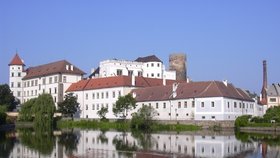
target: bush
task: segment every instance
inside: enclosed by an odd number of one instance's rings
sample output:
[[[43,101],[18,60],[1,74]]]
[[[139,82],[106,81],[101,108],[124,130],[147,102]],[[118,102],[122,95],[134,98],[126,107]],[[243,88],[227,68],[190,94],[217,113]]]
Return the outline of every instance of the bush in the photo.
[[[269,108],[266,112],[266,113],[263,117],[266,122],[270,122],[271,120],[275,120],[278,124],[280,121],[280,106],[276,106]]]
[[[251,117],[251,115],[242,115],[244,116],[239,116],[235,121],[235,128],[239,129],[240,127],[244,127],[248,125],[249,124],[249,120]]]
[[[4,112],[0,112],[0,125],[6,124],[6,122],[7,114]]]
[[[250,122],[259,123],[264,123],[267,121],[261,117],[257,116],[254,117],[253,116],[251,120],[250,121]]]

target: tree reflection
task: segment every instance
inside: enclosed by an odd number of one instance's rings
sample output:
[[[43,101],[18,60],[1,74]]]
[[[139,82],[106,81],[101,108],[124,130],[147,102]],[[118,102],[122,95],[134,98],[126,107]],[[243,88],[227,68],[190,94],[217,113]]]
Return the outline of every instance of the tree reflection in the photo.
[[[133,137],[137,140],[139,145],[140,145],[142,149],[147,150],[152,149],[153,147],[156,143],[156,139],[153,138],[151,134],[152,133],[145,133],[137,131],[133,131],[132,134]]]
[[[10,154],[14,147],[16,140],[16,138],[12,135],[11,134],[9,138],[8,136],[9,136],[6,132],[0,131],[0,156],[1,158],[4,157],[9,157]]]
[[[80,138],[81,137],[79,132],[74,133],[73,128],[71,131],[67,131],[62,133],[59,137],[58,143],[64,147],[65,148],[65,152],[67,156],[69,156],[73,155],[73,152],[76,151],[77,151],[77,146],[79,142]]]
[[[272,146],[279,146],[280,144],[280,137],[279,135],[267,134],[253,133],[237,132],[236,131],[235,135],[237,139],[242,141],[243,142],[260,142],[258,141],[264,142],[269,145]]]
[[[133,152],[137,151],[138,149],[137,145],[134,143],[132,143],[127,140],[127,136],[126,132],[124,132],[120,135],[116,135],[113,140],[113,144],[114,144],[117,151],[119,151],[118,154],[120,155],[124,155],[128,157],[132,157],[133,156]]]
[[[46,155],[50,155],[52,152],[55,145],[55,138],[50,128],[38,128],[38,127],[33,129],[29,128],[21,129],[19,131],[19,136],[22,144],[25,146],[29,147],[29,148],[39,152],[41,154]]]
[[[98,135],[97,139],[100,140],[100,141],[103,145],[104,143],[107,144],[108,144],[108,139],[105,134],[107,132],[103,130],[104,131],[100,131],[102,132]]]

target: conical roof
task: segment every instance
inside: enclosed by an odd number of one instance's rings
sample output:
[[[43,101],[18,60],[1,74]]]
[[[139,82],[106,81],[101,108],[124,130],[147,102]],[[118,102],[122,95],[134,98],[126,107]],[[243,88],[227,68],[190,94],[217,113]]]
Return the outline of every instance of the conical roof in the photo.
[[[22,60],[17,53],[16,54],[13,58],[9,64],[9,66],[12,65],[21,65],[25,66],[25,65]]]

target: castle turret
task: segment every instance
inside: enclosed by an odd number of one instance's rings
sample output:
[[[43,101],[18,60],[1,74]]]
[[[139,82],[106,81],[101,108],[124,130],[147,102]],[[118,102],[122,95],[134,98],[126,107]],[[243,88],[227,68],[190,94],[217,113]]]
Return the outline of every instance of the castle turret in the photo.
[[[9,65],[9,84],[10,88],[13,93],[14,96],[21,102],[22,102],[22,98],[23,96],[22,92],[23,90],[22,79],[25,75],[24,68],[25,65],[23,61],[19,56],[17,53],[16,54],[8,65]]]

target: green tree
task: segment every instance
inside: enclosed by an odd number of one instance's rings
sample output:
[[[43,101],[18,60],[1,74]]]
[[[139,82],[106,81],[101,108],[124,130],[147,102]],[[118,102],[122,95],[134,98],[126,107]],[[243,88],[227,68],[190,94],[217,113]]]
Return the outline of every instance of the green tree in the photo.
[[[2,84],[4,85],[0,85],[0,106],[6,106],[8,111],[12,111],[14,108],[15,110],[15,108],[18,103],[15,99],[15,98],[12,93],[8,85],[6,84]]]
[[[49,94],[41,94],[43,95],[39,95],[39,96],[36,100],[35,105],[32,109],[33,112],[34,110],[35,117],[34,122],[35,120],[35,126],[44,126],[47,128],[51,128],[53,121],[54,118],[53,117],[55,110],[55,105],[52,96]]]
[[[273,107],[272,107],[268,109],[263,117],[266,122],[270,122],[271,120],[275,120],[276,122],[280,122],[280,106],[275,106]]]
[[[120,115],[121,118],[126,119],[127,116],[129,111],[136,108],[136,101],[131,94],[128,94],[124,96],[120,96],[116,102],[116,104],[114,108],[113,107],[113,112],[116,116]]]
[[[239,129],[240,127],[244,127],[248,125],[249,124],[249,120],[251,117],[251,115],[244,115],[237,117],[235,121],[235,128]]]
[[[71,157],[72,156],[74,151],[77,151],[77,146],[79,142],[80,138],[80,132],[78,132],[74,133],[73,129],[70,131],[62,132],[62,134],[58,136],[58,143],[63,146],[64,146],[65,152],[68,157]]]
[[[152,107],[151,106],[143,105],[138,111],[138,112],[133,114],[131,122],[131,127],[134,129],[138,129],[147,131],[151,130],[153,123],[154,123],[153,118],[157,115],[157,111]]]
[[[36,104],[35,104],[37,99],[35,98],[32,99],[28,100],[28,101],[23,104],[22,103],[21,109],[19,113],[19,120],[24,121],[33,121],[34,111],[32,110],[34,106],[35,108]]]
[[[0,106],[0,125],[2,125],[6,123],[7,114],[6,113],[6,107],[4,106]]]
[[[60,103],[58,103],[58,112],[61,112],[63,116],[68,116],[69,118],[69,116],[73,119],[74,114],[78,111],[79,107],[79,103],[77,101],[77,97],[73,96],[73,93],[70,93],[66,95],[64,101]]]
[[[107,107],[103,107],[98,111],[97,112],[98,116],[100,117],[102,121],[105,121],[106,119],[106,115],[108,112],[108,108]]]

